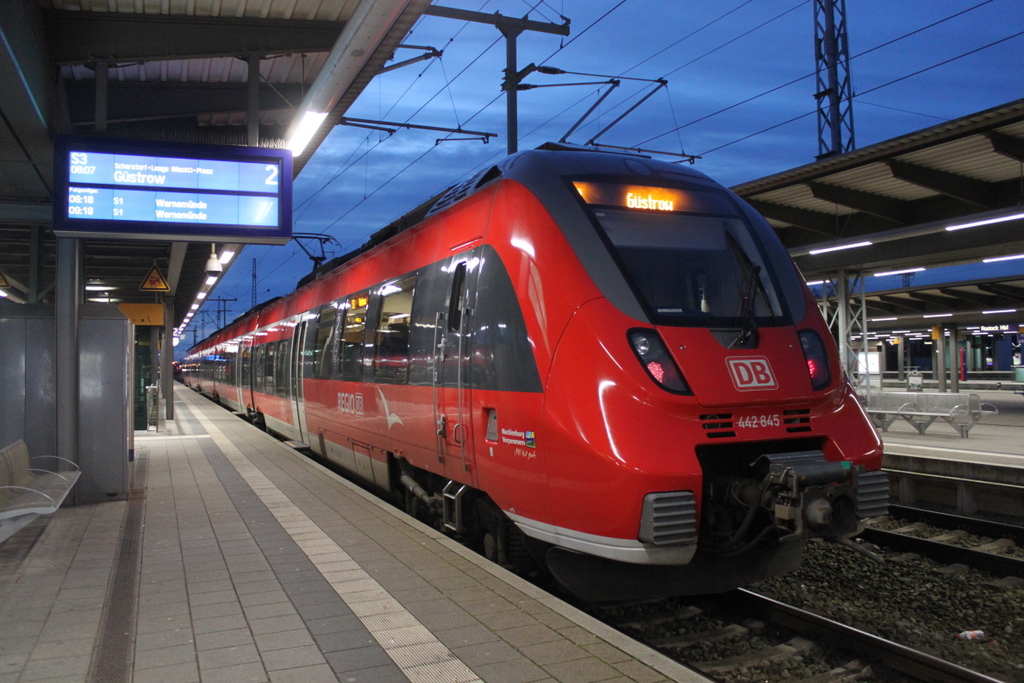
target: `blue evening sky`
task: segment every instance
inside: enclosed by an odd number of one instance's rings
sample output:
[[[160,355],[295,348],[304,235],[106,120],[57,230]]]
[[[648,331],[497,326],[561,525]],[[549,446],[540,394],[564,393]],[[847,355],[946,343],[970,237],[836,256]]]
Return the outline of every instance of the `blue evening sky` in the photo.
[[[577,72],[648,79],[666,78],[669,84],[599,139],[602,143],[700,155],[695,167],[728,187],[812,162],[817,153],[812,0],[723,0],[701,3],[659,0],[442,0],[436,4],[557,23],[561,14],[572,20],[570,37],[525,32],[518,41],[519,69],[532,62]],[[488,145],[477,141],[436,142],[443,132],[401,130],[394,134],[337,126],[295,181],[295,232],[329,233],[342,245],[327,256],[342,254],[362,244],[368,235],[440,191],[505,155],[505,100],[500,87],[505,58],[505,43],[495,27],[424,16],[403,42],[445,50],[443,57],[377,76],[347,116],[498,133]],[[1024,97],[1024,3],[1014,0],[847,0],[856,144],[862,147]],[[250,246],[242,252],[212,296],[237,299],[228,319],[249,308],[252,300],[252,262],[257,260],[257,301],[290,292],[312,264],[295,242],[280,247]],[[561,138],[603,91],[596,85],[539,88],[519,93],[519,149]],[[625,81],[568,141],[582,144],[650,89],[647,82]],[[600,77],[532,74],[525,82],[541,85],[605,80]],[[200,313],[192,323],[201,338],[214,330],[209,317]],[[397,50],[397,60],[416,55],[416,50]],[[181,346],[190,346],[194,337],[190,327]]]

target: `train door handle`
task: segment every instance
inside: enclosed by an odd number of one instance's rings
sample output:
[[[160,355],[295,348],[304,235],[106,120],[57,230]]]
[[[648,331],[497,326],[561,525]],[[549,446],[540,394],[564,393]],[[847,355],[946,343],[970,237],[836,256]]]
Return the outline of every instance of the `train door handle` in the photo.
[[[437,421],[437,435],[442,437],[446,436],[447,428],[447,420],[445,415],[441,415]]]
[[[463,430],[463,423],[456,423],[452,429],[452,441],[462,446],[463,442],[462,434]]]

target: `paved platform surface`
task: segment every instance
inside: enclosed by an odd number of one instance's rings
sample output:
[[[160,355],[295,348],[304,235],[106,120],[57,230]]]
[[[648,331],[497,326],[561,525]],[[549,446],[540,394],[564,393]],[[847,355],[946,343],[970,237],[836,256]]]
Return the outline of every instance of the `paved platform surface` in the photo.
[[[176,385],[176,419],[156,433],[137,433],[133,491],[130,500],[63,508],[50,518],[37,520],[0,546],[0,683],[31,681],[268,681],[423,682],[634,681],[641,683],[705,680],[684,667],[631,640],[391,508],[185,388]]]

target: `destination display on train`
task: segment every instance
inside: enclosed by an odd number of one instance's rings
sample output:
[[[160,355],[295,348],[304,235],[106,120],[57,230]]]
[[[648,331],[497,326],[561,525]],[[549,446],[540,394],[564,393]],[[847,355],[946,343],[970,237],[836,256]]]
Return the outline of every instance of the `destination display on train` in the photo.
[[[733,215],[735,210],[724,192],[695,189],[685,189],[600,182],[573,181],[573,186],[587,204],[665,213],[670,212],[705,213]]]
[[[56,233],[82,233],[86,236],[127,236],[139,239],[170,239],[181,237],[210,240],[230,238],[239,242],[284,243],[291,237],[291,158],[288,150],[148,143],[103,139],[63,140],[58,152],[55,177],[59,176],[54,220]]]

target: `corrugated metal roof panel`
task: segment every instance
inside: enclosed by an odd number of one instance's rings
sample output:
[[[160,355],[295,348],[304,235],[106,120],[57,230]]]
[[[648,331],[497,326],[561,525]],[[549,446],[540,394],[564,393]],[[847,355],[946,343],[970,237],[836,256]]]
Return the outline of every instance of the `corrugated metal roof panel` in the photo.
[[[358,0],[41,0],[40,5],[44,8],[106,12],[185,15],[192,16],[271,18],[280,19],[342,21],[350,19],[358,4]]]
[[[904,200],[915,200],[935,196],[936,192],[894,178],[887,165],[880,163],[873,163],[831,175],[821,179],[821,182],[863,192]]]
[[[917,151],[901,156],[900,160],[988,182],[998,182],[1019,176],[1019,164],[1000,155],[993,154],[992,145],[988,138],[980,134],[927,149]]]
[[[794,186],[758,195],[754,199],[773,203],[795,208],[814,211],[832,215],[845,215],[855,212],[847,207],[841,206],[816,198],[812,193],[809,187],[805,185]]]

